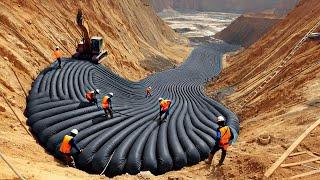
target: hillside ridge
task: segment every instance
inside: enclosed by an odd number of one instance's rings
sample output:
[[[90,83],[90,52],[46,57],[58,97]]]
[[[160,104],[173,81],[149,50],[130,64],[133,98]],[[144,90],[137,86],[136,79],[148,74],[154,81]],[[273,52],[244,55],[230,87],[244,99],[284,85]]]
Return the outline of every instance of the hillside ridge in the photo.
[[[223,40],[228,43],[238,45],[240,45],[244,47],[248,47],[257,41],[261,38],[279,22],[283,19],[276,16],[257,14],[244,14],[239,17],[234,21],[226,28],[214,36],[215,38]]]

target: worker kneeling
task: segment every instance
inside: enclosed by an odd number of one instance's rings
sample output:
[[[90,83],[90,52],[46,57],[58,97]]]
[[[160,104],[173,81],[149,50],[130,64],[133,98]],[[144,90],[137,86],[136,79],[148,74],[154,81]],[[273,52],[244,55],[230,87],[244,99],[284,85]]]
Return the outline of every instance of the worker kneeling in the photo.
[[[76,154],[71,154],[72,147],[73,149],[74,147],[77,151],[77,153],[81,153],[83,150],[79,148],[76,142],[75,138],[78,133],[78,131],[77,129],[73,129],[70,133],[70,134],[64,136],[64,137],[60,146],[59,150],[62,155],[63,155],[65,163],[69,166],[76,168],[73,156],[74,155]]]
[[[169,111],[172,101],[168,99],[159,98],[160,110],[160,119],[161,121],[161,117],[164,113],[165,114],[164,118],[164,122],[165,122],[168,115],[169,115]]]
[[[108,119],[108,111],[109,113],[111,118],[113,118],[112,103],[111,98],[113,97],[113,93],[109,93],[109,94],[103,97],[102,102],[102,107],[105,113],[106,118]]]
[[[211,151],[210,155],[209,153],[208,161],[205,162],[210,165],[211,165],[215,153],[221,149],[222,151],[221,159],[220,160],[218,165],[216,166],[220,166],[222,165],[227,153],[227,149],[231,143],[234,137],[232,133],[231,128],[226,125],[225,124],[225,120],[223,116],[218,116],[217,124],[219,125],[217,132],[217,136],[216,143],[212,150]]]
[[[89,102],[89,103],[93,104],[97,104],[97,100],[96,95],[100,93],[100,90],[98,89],[94,90],[92,90],[87,92],[86,94],[86,98]]]

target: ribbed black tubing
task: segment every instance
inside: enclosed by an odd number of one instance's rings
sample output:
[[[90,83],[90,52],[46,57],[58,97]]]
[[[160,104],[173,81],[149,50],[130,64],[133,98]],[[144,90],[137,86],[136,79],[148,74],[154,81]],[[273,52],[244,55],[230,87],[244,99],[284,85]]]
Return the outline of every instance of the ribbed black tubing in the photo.
[[[42,145],[54,155],[60,158],[58,151],[62,138],[74,128],[78,129],[79,133],[76,138],[80,146],[85,151],[76,157],[76,164],[78,168],[91,173],[101,173],[106,165],[110,161],[105,173],[108,177],[125,173],[136,174],[142,171],[150,171],[155,174],[160,174],[186,166],[195,164],[205,159],[214,145],[217,127],[215,120],[217,116],[221,115],[225,117],[236,138],[239,132],[239,121],[236,115],[222,105],[206,96],[204,90],[204,86],[207,81],[216,77],[221,72],[221,56],[228,51],[232,51],[238,48],[222,43],[199,46],[192,52],[187,60],[179,67],[155,74],[139,82],[133,82],[120,77],[102,65],[96,65],[89,62],[64,58],[62,69],[55,69],[56,63],[42,72],[35,81],[28,97],[27,110],[28,124]],[[113,102],[114,118],[107,120],[102,109],[94,105],[89,105],[84,98],[85,92],[97,88],[101,90],[98,100],[100,103],[103,96],[110,92],[114,93]],[[158,101],[159,97],[172,99],[172,106],[166,122],[159,122],[159,106]],[[149,86],[153,87],[152,97],[145,98],[145,89]]]

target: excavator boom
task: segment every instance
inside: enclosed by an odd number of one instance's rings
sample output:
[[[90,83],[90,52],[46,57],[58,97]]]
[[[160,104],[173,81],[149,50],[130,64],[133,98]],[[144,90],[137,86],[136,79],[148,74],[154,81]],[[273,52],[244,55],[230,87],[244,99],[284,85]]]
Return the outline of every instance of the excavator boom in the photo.
[[[92,51],[91,50],[90,43],[91,45],[88,29],[85,27],[84,22],[84,17],[81,9],[79,9],[77,15],[77,24],[82,33],[83,37],[82,41],[83,41],[84,46],[84,50],[88,52]]]

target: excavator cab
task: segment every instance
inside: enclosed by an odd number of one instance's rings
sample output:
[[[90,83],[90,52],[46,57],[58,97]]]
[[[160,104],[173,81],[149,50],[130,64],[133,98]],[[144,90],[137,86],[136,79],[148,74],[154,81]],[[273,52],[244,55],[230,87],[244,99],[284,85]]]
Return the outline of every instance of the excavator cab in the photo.
[[[91,37],[91,41],[92,49],[93,53],[100,53],[101,51],[102,48],[103,50],[103,39],[102,37],[94,36],[95,37]]]
[[[103,50],[104,42],[102,37],[94,36],[90,38],[89,37],[89,33],[88,29],[89,28],[84,25],[84,17],[81,9],[79,9],[78,12],[76,21],[78,26],[82,33],[82,40],[78,45],[76,54],[73,55],[73,58],[79,59],[88,60],[94,63],[100,63],[103,59],[105,57],[108,55],[107,51]]]
[[[92,57],[92,61],[98,63],[100,63],[100,59],[101,60],[108,55],[107,51],[105,51],[103,50],[104,46],[104,41],[102,37],[97,36],[93,36],[92,38],[91,36],[91,47],[93,56]]]

